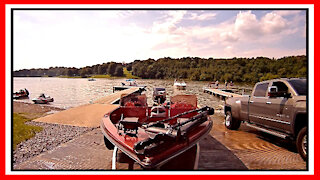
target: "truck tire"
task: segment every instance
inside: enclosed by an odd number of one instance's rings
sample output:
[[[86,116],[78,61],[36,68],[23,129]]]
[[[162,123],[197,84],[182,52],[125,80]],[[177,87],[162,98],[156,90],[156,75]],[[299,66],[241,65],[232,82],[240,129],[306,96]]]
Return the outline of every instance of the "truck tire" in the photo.
[[[236,130],[240,127],[241,121],[237,120],[233,118],[232,117],[231,111],[227,111],[225,117],[225,125],[228,129],[232,130]]]
[[[296,144],[297,150],[300,155],[305,162],[307,158],[307,144],[308,146],[307,141],[307,127],[303,127],[299,132],[296,140]]]
[[[104,136],[104,141],[105,145],[109,150],[113,150],[114,149],[114,145]]]

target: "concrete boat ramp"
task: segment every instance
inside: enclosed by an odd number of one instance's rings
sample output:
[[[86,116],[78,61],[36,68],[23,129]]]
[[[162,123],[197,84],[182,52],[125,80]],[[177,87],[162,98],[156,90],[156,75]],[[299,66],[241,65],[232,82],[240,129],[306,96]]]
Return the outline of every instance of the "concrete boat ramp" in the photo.
[[[115,109],[120,105],[113,104],[119,100],[121,95],[124,94],[130,94],[135,93],[140,91],[140,88],[132,87],[132,88],[121,91],[115,93],[97,100],[90,104],[83,105],[65,110],[60,112],[43,117],[39,118],[33,121],[40,122],[59,124],[76,126],[85,127],[99,127],[102,119],[103,115]]]

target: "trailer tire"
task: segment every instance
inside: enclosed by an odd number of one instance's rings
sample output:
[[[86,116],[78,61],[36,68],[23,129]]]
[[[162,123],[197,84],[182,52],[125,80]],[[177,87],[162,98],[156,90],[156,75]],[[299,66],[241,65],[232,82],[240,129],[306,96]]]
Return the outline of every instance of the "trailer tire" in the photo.
[[[225,116],[225,125],[228,129],[232,130],[236,130],[240,127],[241,123],[241,121],[237,120],[232,117],[232,115],[231,111],[226,111]]]
[[[105,145],[109,150],[113,150],[114,149],[114,145],[104,136],[104,141]]]
[[[307,127],[303,127],[299,132],[296,140],[296,144],[297,150],[300,155],[305,162],[307,158],[307,144],[308,146],[307,141]]]

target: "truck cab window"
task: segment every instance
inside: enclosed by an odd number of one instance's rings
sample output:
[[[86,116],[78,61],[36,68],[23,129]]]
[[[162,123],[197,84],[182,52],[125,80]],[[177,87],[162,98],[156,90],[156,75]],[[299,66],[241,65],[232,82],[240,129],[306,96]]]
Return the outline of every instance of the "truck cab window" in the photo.
[[[268,86],[269,83],[265,83],[261,84],[258,84],[255,89],[254,96],[257,97],[265,97],[266,95],[267,90]]]
[[[272,86],[276,86],[278,89],[277,96],[275,97],[286,97],[288,93],[288,89],[287,85],[286,85],[282,82],[273,82]]]

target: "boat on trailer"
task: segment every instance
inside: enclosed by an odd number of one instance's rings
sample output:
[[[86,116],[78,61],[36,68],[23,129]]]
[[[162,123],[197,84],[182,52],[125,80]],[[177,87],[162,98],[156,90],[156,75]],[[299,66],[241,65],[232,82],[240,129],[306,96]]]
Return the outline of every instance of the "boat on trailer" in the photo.
[[[201,138],[207,135],[211,129],[213,124],[209,115],[214,114],[214,109],[207,107],[197,109],[197,99],[195,95],[179,95],[172,97],[170,105],[164,106],[158,106],[148,107],[147,102],[146,95],[134,95],[123,95],[120,100],[120,106],[113,111],[104,115],[101,125],[102,132],[104,135],[106,145],[109,149],[118,148],[129,157],[137,163],[144,169],[159,169],[174,158],[186,152],[197,145]]]

